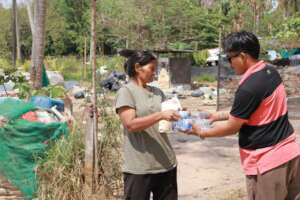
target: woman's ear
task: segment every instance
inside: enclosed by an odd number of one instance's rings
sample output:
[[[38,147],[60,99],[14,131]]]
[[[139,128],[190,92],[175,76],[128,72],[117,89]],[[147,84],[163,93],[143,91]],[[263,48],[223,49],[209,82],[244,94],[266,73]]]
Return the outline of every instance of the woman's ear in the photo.
[[[134,65],[135,71],[136,72],[138,72],[141,67],[141,65],[137,63]]]

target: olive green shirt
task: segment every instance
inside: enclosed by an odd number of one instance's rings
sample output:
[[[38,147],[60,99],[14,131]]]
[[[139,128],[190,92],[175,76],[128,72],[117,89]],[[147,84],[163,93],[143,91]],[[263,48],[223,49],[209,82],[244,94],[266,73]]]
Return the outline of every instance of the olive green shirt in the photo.
[[[123,171],[128,173],[137,174],[147,174],[165,172],[174,168],[177,163],[175,155],[166,133],[159,133],[158,128],[158,123],[157,123],[144,130],[130,133],[124,127],[124,143],[123,147],[124,151],[124,158]],[[131,81],[119,90],[116,97],[116,111],[122,107],[130,107],[136,110],[136,117],[141,117],[149,115],[153,113],[161,111],[161,102],[165,99],[163,92],[158,88],[147,86],[147,89],[140,87]]]

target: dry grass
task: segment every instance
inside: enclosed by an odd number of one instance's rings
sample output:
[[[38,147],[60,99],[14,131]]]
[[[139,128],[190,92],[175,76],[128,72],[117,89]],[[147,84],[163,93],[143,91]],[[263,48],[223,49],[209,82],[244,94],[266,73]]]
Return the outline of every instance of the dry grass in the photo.
[[[83,191],[82,190],[84,182],[83,181],[83,166],[84,146],[81,132],[78,130],[71,134],[70,134],[68,138],[64,138],[52,145],[47,154],[46,158],[40,161],[38,173],[40,182],[39,181],[39,186],[38,199],[44,200],[53,199],[67,200],[76,199],[86,199]]]
[[[65,200],[103,199],[110,200],[120,199],[122,196],[122,190],[123,186],[121,168],[120,170],[121,160],[120,148],[122,141],[122,137],[120,123],[116,115],[111,112],[112,101],[105,98],[101,98],[98,103],[100,112],[98,155],[99,159],[99,181],[96,193],[92,196],[88,195],[90,190],[84,183],[83,170],[84,162],[84,140],[82,128],[74,128],[73,131],[68,138],[64,138],[51,146],[45,159],[39,161],[39,167],[38,172],[40,181],[39,186],[38,199],[43,200],[50,200],[54,199]]]

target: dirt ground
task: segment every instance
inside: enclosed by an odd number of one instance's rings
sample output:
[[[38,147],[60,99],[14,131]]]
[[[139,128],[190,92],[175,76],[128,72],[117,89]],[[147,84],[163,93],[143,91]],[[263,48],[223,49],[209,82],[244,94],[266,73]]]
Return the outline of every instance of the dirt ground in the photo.
[[[189,136],[179,133],[177,134],[170,135],[170,138],[176,153],[178,162],[178,178],[179,200],[186,200],[242,200],[246,199],[245,180],[240,163],[237,137],[236,135],[222,138],[213,138],[202,140],[195,136]],[[215,111],[215,106],[205,106],[201,105],[201,99],[190,97],[181,101],[182,105],[191,110],[201,109],[211,111]],[[300,145],[300,120],[291,120],[292,123],[298,134],[298,142]]]

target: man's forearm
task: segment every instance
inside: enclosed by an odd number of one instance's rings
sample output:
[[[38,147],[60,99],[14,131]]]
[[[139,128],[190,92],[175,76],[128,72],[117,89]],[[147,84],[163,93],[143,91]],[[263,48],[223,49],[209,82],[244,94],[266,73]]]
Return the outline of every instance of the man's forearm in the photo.
[[[219,121],[228,120],[229,118],[229,112],[225,111],[221,111],[214,113],[214,121]]]
[[[221,137],[236,134],[239,130],[238,128],[234,127],[229,124],[229,121],[224,121],[226,122],[221,122],[217,124],[212,128],[207,130],[201,130],[201,132],[199,133],[195,133],[198,135],[202,138],[211,137]]]

